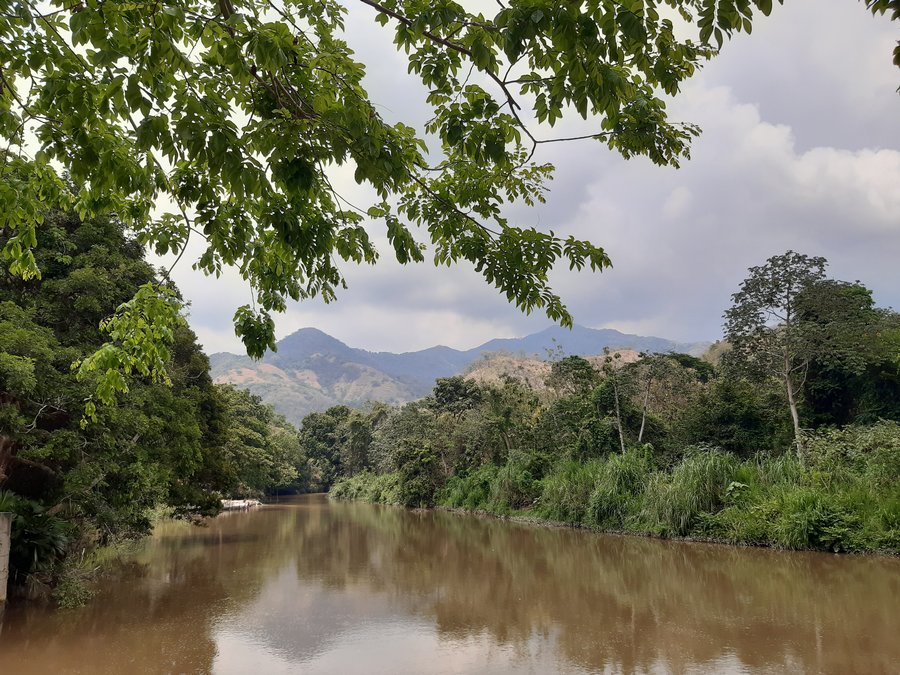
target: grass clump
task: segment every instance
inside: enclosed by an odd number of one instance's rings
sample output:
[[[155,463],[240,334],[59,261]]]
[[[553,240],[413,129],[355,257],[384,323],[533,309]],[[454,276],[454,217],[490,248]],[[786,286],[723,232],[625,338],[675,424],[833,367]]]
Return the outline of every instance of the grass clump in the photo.
[[[587,518],[590,525],[608,529],[624,529],[628,527],[632,518],[640,512],[644,490],[653,468],[651,458],[648,453],[637,450],[631,450],[623,454],[610,455],[600,467],[596,484],[590,498]]]
[[[713,512],[724,505],[726,493],[734,482],[740,462],[735,456],[715,448],[690,448],[683,460],[678,464],[670,475],[659,473],[653,475],[648,485],[644,503],[644,515],[651,527],[661,533],[682,536],[688,535],[697,523],[701,515]]]
[[[541,492],[537,510],[540,516],[553,520],[569,524],[577,524],[585,522],[590,499],[599,476],[605,464],[602,460],[595,459],[583,464],[572,460],[562,462],[541,481]]]

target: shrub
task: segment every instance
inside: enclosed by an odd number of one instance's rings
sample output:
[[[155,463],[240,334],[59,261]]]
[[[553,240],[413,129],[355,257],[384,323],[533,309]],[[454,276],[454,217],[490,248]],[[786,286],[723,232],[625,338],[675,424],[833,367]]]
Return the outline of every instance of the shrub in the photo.
[[[428,444],[424,446],[408,445],[397,452],[397,459],[399,466],[399,485],[398,498],[401,505],[412,508],[425,508],[434,506],[436,493],[439,487],[438,483],[439,475],[437,464],[437,456]]]
[[[469,474],[455,475],[449,479],[437,499],[438,503],[453,508],[463,508],[469,510],[489,509],[492,486],[499,470],[495,464],[488,464]]]
[[[774,526],[774,538],[776,543],[790,549],[803,549],[810,548],[840,550],[851,550],[857,548],[850,543],[850,533],[861,525],[857,516],[839,505],[833,496],[812,488],[801,488],[783,492],[780,499],[779,517]]]
[[[559,464],[554,471],[543,479],[539,507],[540,514],[547,518],[572,524],[584,522],[587,514],[588,504],[599,474],[604,464],[601,460],[593,460],[585,464],[573,461],[566,461]]]
[[[588,522],[599,527],[620,528],[625,527],[628,517],[640,511],[640,500],[652,470],[652,464],[649,454],[645,451],[631,450],[627,453],[610,455],[599,468],[596,486],[590,497],[588,517]]]
[[[740,461],[733,455],[714,448],[700,447],[689,449],[687,456],[674,470],[668,480],[654,477],[649,484],[644,505],[644,515],[652,526],[657,526],[661,532],[683,536],[689,533],[701,514],[712,512],[723,505],[728,487],[734,480]]]
[[[355,500],[386,504],[400,504],[400,473],[377,474],[366,472],[362,472],[350,477],[343,478],[335,482],[330,491],[330,497],[337,500]]]
[[[828,475],[838,477],[851,473],[862,476],[876,485],[889,487],[900,482],[900,424],[892,421],[882,421],[876,424],[867,426],[849,426],[840,430],[831,429],[808,434],[804,444],[804,457],[811,468]]]
[[[0,510],[13,513],[9,561],[9,576],[11,585],[23,585],[30,575],[51,575],[56,565],[64,556],[73,537],[74,525],[47,513],[44,507],[40,504],[8,492],[0,491]]]
[[[517,460],[511,460],[498,470],[491,484],[490,509],[499,513],[508,513],[509,511],[531,506],[540,493],[540,482],[535,480],[523,461]]]

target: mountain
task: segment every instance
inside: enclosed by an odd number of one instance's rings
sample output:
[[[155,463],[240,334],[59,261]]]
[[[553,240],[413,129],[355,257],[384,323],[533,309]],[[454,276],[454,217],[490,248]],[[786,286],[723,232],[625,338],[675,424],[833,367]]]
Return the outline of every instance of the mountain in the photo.
[[[256,362],[245,356],[218,352],[210,357],[212,375],[216,382],[231,383],[259,395],[297,425],[306,414],[340,404],[356,406],[376,400],[394,404],[421,398],[430,392],[436,378],[459,374],[485,354],[500,352],[528,357],[544,358],[549,354],[597,355],[606,347],[653,352],[678,351],[698,354],[708,347],[707,343],[677,343],[662,338],[631,335],[608,329],[593,329],[577,326],[570,330],[554,326],[521,338],[495,339],[463,352],[442,345],[407,353],[373,352],[351,347],[315,328],[304,328],[278,342],[278,350]]]
[[[546,356],[548,350],[552,351],[559,347],[564,355],[593,355],[601,353],[604,347],[630,349],[640,352],[667,352],[671,351],[688,353],[695,352],[702,353],[709,343],[679,343],[656,337],[647,337],[627,334],[611,329],[593,329],[576,325],[571,330],[556,326],[552,326],[542,331],[520,338],[494,339],[476,348],[480,352],[505,351],[530,355]]]

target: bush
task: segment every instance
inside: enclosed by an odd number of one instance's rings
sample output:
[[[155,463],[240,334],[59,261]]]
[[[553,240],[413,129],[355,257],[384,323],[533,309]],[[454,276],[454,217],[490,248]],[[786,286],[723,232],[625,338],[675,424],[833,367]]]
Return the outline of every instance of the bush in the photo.
[[[350,477],[340,479],[333,484],[330,493],[330,497],[337,500],[355,500],[373,503],[392,504],[400,504],[400,473],[377,474],[366,472],[362,472]]]
[[[542,516],[553,520],[573,524],[585,522],[590,498],[604,463],[600,460],[593,460],[585,464],[573,461],[565,461],[558,465],[555,470],[543,479],[538,513]]]
[[[463,508],[469,510],[489,509],[492,486],[499,470],[496,465],[488,464],[467,475],[455,475],[448,480],[446,485],[437,498],[438,503],[453,508]]]
[[[840,430],[831,429],[808,434],[804,442],[804,458],[810,468],[837,479],[849,473],[862,476],[879,487],[889,487],[900,483],[900,423],[889,421],[883,421],[869,426],[849,426]]]
[[[648,486],[644,507],[644,516],[652,527],[665,534],[688,535],[702,513],[710,513],[724,505],[726,492],[735,478],[740,462],[735,456],[717,449],[698,447],[689,450],[686,457],[674,470],[667,479],[656,473]]]
[[[778,519],[774,526],[773,533],[776,543],[787,548],[796,549],[805,549],[810,548],[840,550],[853,550],[857,548],[851,541],[851,532],[859,529],[860,522],[857,515],[842,507],[834,497],[815,489],[801,488],[784,492],[780,499]]]
[[[30,575],[53,575],[55,566],[64,556],[73,537],[74,525],[48,513],[41,504],[4,491],[0,491],[0,511],[13,512],[9,562],[9,580],[11,585],[18,586],[24,585]]]
[[[438,489],[437,457],[431,449],[426,447],[413,449],[408,448],[397,455],[400,463],[399,474],[399,485],[398,498],[401,505],[412,508],[427,508],[435,505],[435,495]]]
[[[619,529],[625,527],[629,516],[639,513],[642,494],[652,470],[652,463],[648,453],[644,451],[632,450],[624,454],[614,454],[609,456],[599,469],[595,488],[590,497],[588,517],[588,522],[599,527]]]
[[[540,482],[534,479],[524,462],[517,460],[511,460],[500,468],[491,484],[490,509],[498,513],[503,513],[531,506],[540,493]]]

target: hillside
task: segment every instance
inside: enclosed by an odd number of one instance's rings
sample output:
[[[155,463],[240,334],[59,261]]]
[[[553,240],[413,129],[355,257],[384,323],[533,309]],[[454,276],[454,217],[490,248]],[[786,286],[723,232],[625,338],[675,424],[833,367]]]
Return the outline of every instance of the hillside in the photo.
[[[400,403],[420,398],[431,391],[435,379],[461,373],[487,354],[503,352],[505,359],[481,368],[473,377],[489,380],[504,368],[526,370],[530,373],[529,380],[542,380],[540,360],[549,354],[570,355],[597,355],[606,347],[658,352],[673,351],[700,353],[707,343],[682,344],[660,338],[631,335],[608,329],[592,329],[579,326],[569,330],[555,326],[521,338],[494,339],[470,350],[462,351],[443,346],[407,353],[373,352],[351,347],[317,329],[304,328],[278,342],[278,350],[255,362],[247,357],[228,353],[217,353],[210,357],[212,374],[216,382],[232,383],[259,395],[297,425],[306,414],[340,404],[360,406],[369,401]]]
[[[464,376],[482,384],[498,384],[508,377],[525,382],[530,388],[540,391],[546,388],[545,381],[551,371],[551,362],[534,356],[517,355],[501,352],[487,352],[470,364],[464,372]],[[615,351],[620,355],[615,364],[623,365],[640,360],[639,352],[628,348]],[[602,368],[604,361],[604,355],[585,355],[586,359],[597,369]]]

